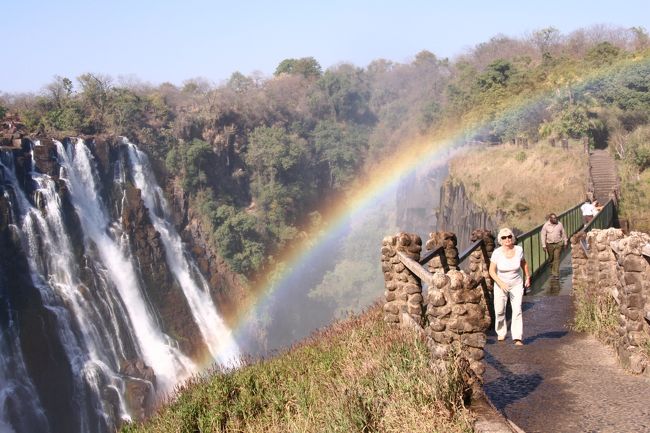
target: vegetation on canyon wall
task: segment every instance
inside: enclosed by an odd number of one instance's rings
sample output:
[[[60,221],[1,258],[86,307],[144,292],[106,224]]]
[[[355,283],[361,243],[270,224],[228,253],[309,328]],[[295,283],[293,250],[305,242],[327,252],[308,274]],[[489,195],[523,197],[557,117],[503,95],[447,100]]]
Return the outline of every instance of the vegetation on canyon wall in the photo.
[[[621,29],[594,27],[563,35],[554,28],[542,29],[521,40],[498,35],[451,61],[423,50],[408,64],[379,59],[362,68],[343,63],[323,71],[315,58],[285,59],[270,79],[236,72],[224,83],[215,86],[203,79],[188,80],[181,88],[168,83],[156,86],[135,82],[114,81],[109,77],[88,73],[73,80],[58,76],[38,94],[1,96],[2,116],[17,114],[35,135],[120,134],[136,141],[155,157],[159,174],[179,180],[191,202],[211,229],[212,242],[237,272],[250,276],[275,265],[282,247],[304,238],[307,230],[321,223],[319,211],[348,190],[377,161],[400,150],[400,145],[412,139],[429,136],[435,131],[450,130],[463,141],[499,142],[587,137],[593,147],[609,146],[625,164],[624,189],[635,200],[623,203],[624,212],[641,221],[646,209],[635,204],[645,201],[646,172],[650,153],[647,148],[650,74],[648,33],[643,28]]]

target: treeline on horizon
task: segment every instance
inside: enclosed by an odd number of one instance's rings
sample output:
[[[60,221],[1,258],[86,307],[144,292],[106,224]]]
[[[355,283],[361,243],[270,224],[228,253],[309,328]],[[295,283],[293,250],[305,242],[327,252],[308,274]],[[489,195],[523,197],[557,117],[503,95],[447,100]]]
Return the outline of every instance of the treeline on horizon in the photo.
[[[0,94],[0,117],[17,116],[33,136],[96,135],[124,135],[143,146],[154,159],[158,173],[170,184],[180,184],[212,236],[211,241],[236,272],[250,277],[277,264],[276,254],[289,244],[300,240],[321,222],[321,209],[353,187],[355,178],[370,176],[377,162],[400,150],[400,145],[414,139],[426,137],[440,130],[471,131],[465,139],[494,143],[521,138],[533,140],[588,137],[594,147],[609,145],[620,159],[640,174],[650,166],[650,38],[644,28],[623,29],[598,26],[564,35],[554,28],[541,29],[522,39],[498,35],[453,60],[443,59],[426,50],[419,52],[409,64],[377,59],[364,68],[345,63],[324,70],[313,57],[282,60],[272,77],[246,76],[236,71],[224,84],[214,85],[204,79],[190,79],[180,87],[167,83],[156,86],[139,83],[115,83],[111,77],[88,73],[73,79],[57,76],[37,94]]]

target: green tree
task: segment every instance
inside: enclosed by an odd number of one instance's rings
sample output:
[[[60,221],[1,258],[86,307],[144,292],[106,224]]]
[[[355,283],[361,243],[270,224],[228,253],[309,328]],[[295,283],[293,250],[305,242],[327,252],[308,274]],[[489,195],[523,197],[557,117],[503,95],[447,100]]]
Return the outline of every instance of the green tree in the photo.
[[[618,58],[621,53],[620,49],[609,42],[605,41],[598,44],[587,52],[585,59],[593,65],[593,66],[598,67],[605,65],[611,65]]]
[[[311,57],[304,57],[299,59],[289,58],[282,61],[275,70],[274,75],[278,76],[282,74],[301,75],[307,78],[319,78],[322,74],[322,68],[315,58]]]
[[[353,179],[362,160],[359,156],[365,153],[367,142],[367,132],[358,127],[346,126],[330,120],[320,121],[314,130],[313,135],[315,148],[320,162],[327,166],[328,185],[330,189],[341,190]]]

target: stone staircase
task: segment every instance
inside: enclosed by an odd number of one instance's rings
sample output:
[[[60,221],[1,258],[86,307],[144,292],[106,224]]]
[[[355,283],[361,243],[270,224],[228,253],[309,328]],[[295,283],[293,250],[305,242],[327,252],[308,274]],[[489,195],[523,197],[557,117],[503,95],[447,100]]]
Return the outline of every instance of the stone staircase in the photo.
[[[589,164],[591,188],[595,198],[601,204],[605,204],[609,199],[613,191],[618,198],[619,190],[619,182],[616,168],[616,164],[614,159],[607,150],[594,150],[589,157]]]

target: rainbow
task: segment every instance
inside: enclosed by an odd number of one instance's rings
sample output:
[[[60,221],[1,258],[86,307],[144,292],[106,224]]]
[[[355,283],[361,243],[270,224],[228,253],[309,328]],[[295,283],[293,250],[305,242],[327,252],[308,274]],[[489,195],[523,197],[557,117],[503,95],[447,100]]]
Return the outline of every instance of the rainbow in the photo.
[[[381,173],[357,181],[351,193],[329,206],[323,215],[323,223],[316,232],[306,233],[305,238],[283,252],[277,259],[280,264],[261,284],[253,288],[254,295],[248,305],[240,310],[235,320],[233,329],[236,335],[272,302],[272,298],[279,299],[289,295],[294,290],[300,289],[299,282],[303,274],[313,272],[313,266],[329,248],[350,230],[350,225],[361,219],[381,201],[393,196],[400,179],[416,172],[420,169],[436,163],[446,163],[448,154],[484,125],[476,124],[469,126],[472,120],[465,120],[463,125],[437,132],[434,136],[424,139],[415,140],[402,146],[396,153],[371,169],[372,173]],[[528,95],[525,101],[518,101],[502,109],[500,117],[524,115],[532,107],[555,93],[555,86],[549,86],[532,97]],[[572,91],[579,92],[589,88],[590,84],[611,74],[638,64],[640,59],[648,63],[648,58],[626,60],[602,71],[577,79]],[[379,274],[379,250],[382,238],[391,233],[377,233],[377,254],[376,267]],[[377,296],[379,297],[383,289],[377,286]]]

